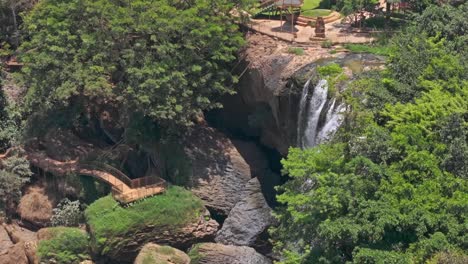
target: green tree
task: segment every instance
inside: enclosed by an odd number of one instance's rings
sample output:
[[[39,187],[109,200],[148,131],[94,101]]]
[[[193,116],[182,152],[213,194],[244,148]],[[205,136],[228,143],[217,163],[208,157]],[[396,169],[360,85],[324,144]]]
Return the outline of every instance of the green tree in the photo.
[[[27,36],[20,50],[20,58],[25,64],[21,75],[23,82],[29,89],[25,99],[25,107],[28,112],[43,111],[71,105],[80,106],[77,115],[91,104],[109,103],[119,107],[122,113],[138,112],[162,124],[190,124],[193,116],[204,110],[221,107],[216,98],[227,93],[234,93],[231,84],[237,80],[231,73],[230,64],[244,41],[230,12],[236,5],[241,5],[245,1],[207,0],[178,1],[160,0],[107,1],[75,0],[71,1],[55,0],[43,0],[25,19],[24,30]]]
[[[353,111],[346,114],[344,123],[333,142],[311,149],[290,149],[287,159],[282,161],[284,172],[292,179],[281,187],[278,199],[284,205],[275,211],[280,224],[272,230],[276,248],[282,252],[283,263],[431,263],[437,260],[453,258],[453,262],[466,260],[468,193],[467,169],[468,87],[466,80],[467,67],[453,44],[459,37],[457,32],[451,37],[443,32],[432,33],[428,30],[417,31],[418,25],[413,25],[408,31],[394,40],[393,52],[386,70],[378,74],[370,73],[350,85],[344,96]]]
[[[21,196],[21,191],[23,186],[29,181],[32,174],[30,170],[29,162],[25,159],[17,156],[13,156],[6,159],[0,161],[0,206],[4,211],[7,217],[10,217],[15,211],[16,204],[19,200]]]

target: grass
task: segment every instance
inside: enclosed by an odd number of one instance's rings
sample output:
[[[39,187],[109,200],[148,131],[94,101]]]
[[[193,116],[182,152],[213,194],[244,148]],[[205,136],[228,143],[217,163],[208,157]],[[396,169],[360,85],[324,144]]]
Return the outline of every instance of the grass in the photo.
[[[294,54],[300,56],[304,55],[304,49],[299,47],[289,47],[287,52],[291,54]]]
[[[311,17],[328,16],[331,12],[331,10],[327,9],[323,9],[323,7],[321,7],[322,1],[323,0],[305,0],[303,5],[301,9],[301,15],[309,17]],[[274,16],[277,14],[274,12],[266,12],[266,11],[261,14],[266,17],[272,16]],[[257,9],[252,12],[255,14],[261,11],[261,9]],[[327,8],[329,7],[324,7]]]
[[[313,17],[326,16],[330,14],[332,10],[326,9],[319,9],[321,4],[322,0],[305,0],[303,5],[301,9],[301,15],[309,17]]]
[[[199,264],[201,259],[203,257],[199,251],[199,247],[203,244],[198,244],[194,246],[193,246],[188,253],[189,258],[190,256],[191,262],[189,263],[194,264]]]
[[[326,79],[328,83],[328,90],[329,88],[328,95],[330,97],[335,96],[335,97],[339,96],[338,91],[336,86],[341,82],[347,80],[348,78],[344,72],[343,68],[338,64],[334,63],[331,63],[326,65],[317,67],[317,70],[321,79]]]
[[[345,44],[345,48],[354,53],[368,53],[378,55],[388,56],[390,53],[390,48],[388,45],[368,44]]]
[[[149,254],[146,254],[142,262],[144,264],[154,264],[156,261],[151,253],[147,253]]]
[[[305,0],[303,5],[302,10],[308,10],[318,8],[320,6],[320,2],[323,0]]]
[[[330,15],[332,11],[327,9],[316,9],[308,10],[302,9],[301,14],[302,15],[308,17],[324,17]]]
[[[326,40],[322,42],[321,45],[322,48],[330,48],[334,45],[333,44],[330,40]]]
[[[119,205],[111,196],[107,196],[98,200],[89,206],[85,212],[87,221],[93,234],[93,244],[100,253],[105,254],[110,250],[119,250],[118,246],[123,246],[122,240],[124,237],[131,239],[133,234],[150,226],[159,232],[176,230],[187,225],[197,220],[205,209],[201,200],[188,191],[180,187],[170,186],[164,194],[145,199],[125,208]],[[114,243],[118,245],[109,246]]]
[[[65,264],[78,263],[83,260],[89,259],[89,250],[88,235],[83,231],[77,228],[61,227],[57,227],[53,228],[48,228],[48,238],[39,242],[37,253],[41,263],[61,263]]]

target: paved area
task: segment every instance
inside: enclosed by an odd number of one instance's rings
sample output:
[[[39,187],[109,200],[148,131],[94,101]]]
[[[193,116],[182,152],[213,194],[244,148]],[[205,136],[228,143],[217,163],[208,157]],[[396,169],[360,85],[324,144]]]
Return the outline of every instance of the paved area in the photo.
[[[306,44],[309,43],[316,43],[324,40],[311,40],[310,38],[315,36],[315,29],[309,26],[301,26],[297,25],[291,26],[290,22],[276,20],[258,19],[252,19],[249,27],[253,30],[266,35],[287,41]],[[326,33],[326,38],[334,43],[367,43],[373,41],[373,37],[368,33],[360,33],[352,32],[350,25],[342,23],[342,19],[325,25]]]

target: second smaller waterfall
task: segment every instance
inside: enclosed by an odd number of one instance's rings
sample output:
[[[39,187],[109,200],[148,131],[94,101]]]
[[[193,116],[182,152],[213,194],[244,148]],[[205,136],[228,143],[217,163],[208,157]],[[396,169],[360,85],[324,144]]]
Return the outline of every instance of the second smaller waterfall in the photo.
[[[346,109],[346,105],[343,103],[339,103],[336,98],[328,99],[328,82],[322,79],[315,85],[312,95],[309,99],[310,79],[305,85],[301,97],[298,116],[298,129],[297,133],[298,137],[298,147],[305,148],[313,147],[320,143],[329,139],[336,131],[342,123],[342,114]]]

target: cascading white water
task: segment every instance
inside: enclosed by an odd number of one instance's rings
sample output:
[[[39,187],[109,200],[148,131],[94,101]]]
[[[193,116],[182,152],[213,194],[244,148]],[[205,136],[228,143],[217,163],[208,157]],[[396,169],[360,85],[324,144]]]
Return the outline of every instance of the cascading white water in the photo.
[[[302,147],[302,140],[303,128],[304,120],[303,122],[304,116],[304,112],[306,108],[307,104],[307,99],[309,87],[311,80],[310,78],[304,85],[299,106],[298,116],[297,135],[297,145]]]
[[[307,148],[313,147],[322,142],[330,138],[336,131],[342,122],[341,113],[345,111],[346,106],[342,103],[336,106],[337,102],[334,97],[331,101],[327,102],[328,90],[328,82],[325,80],[320,80],[315,87],[312,95],[309,100],[307,100],[310,81],[310,79],[305,85],[302,93],[299,107],[298,122],[298,129],[297,133],[298,137],[298,147]],[[321,123],[321,117],[326,117]]]
[[[327,100],[328,90],[328,82],[325,80],[320,80],[314,89],[314,91],[309,103],[307,118],[307,121],[305,127],[303,138],[303,147],[311,147],[316,145],[316,138],[318,131],[318,125],[321,113],[324,106]]]
[[[339,104],[335,109],[335,105],[336,99],[333,99],[333,102],[327,113],[325,124],[323,125],[318,134],[317,137],[316,143],[318,144],[323,142],[329,139],[338,129],[341,125],[343,120],[342,118],[342,114],[346,109],[346,105],[343,103]]]

